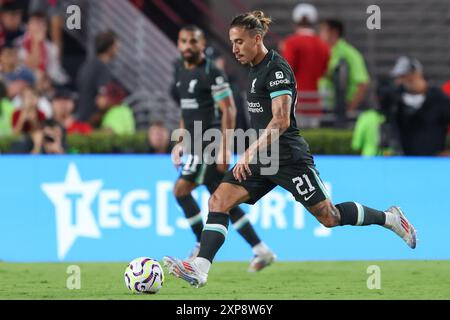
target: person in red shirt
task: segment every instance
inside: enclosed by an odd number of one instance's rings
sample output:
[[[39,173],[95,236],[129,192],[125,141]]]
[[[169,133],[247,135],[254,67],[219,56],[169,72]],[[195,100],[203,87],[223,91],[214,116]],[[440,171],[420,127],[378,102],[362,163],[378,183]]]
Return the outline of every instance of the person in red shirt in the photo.
[[[67,134],[89,134],[92,132],[92,128],[89,123],[82,122],[77,120],[74,115],[75,105],[75,101],[73,93],[66,89],[58,89],[52,98],[52,103],[53,119],[55,120],[66,130]]]
[[[284,39],[280,44],[280,51],[292,68],[296,78],[299,94],[299,106],[298,111],[302,113],[311,113],[315,114],[320,113],[322,108],[318,96],[318,81],[326,72],[330,54],[330,50],[328,46],[315,32],[314,27],[317,22],[318,16],[316,8],[309,4],[300,4],[293,10],[293,21],[296,25],[295,33]]]
[[[442,87],[442,89],[450,98],[450,79],[449,81],[445,83]]]
[[[61,64],[59,48],[51,41],[47,39],[48,27],[46,13],[37,11],[30,14],[26,29],[26,33],[18,41],[19,47],[19,58],[21,62],[36,73],[46,73],[53,82],[58,85],[64,85],[69,82],[69,78]]]
[[[37,105],[39,97],[33,88],[27,87],[22,94],[22,105],[20,109],[16,110],[13,114],[12,118],[12,122],[13,130],[14,134],[31,134],[36,131],[41,129],[41,125],[46,118],[44,113],[38,109]]]

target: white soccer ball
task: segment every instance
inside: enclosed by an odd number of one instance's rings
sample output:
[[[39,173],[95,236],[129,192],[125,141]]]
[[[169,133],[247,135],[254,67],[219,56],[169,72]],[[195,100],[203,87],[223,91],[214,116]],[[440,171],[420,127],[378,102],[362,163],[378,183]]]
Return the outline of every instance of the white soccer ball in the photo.
[[[164,273],[162,268],[158,261],[154,259],[146,257],[142,257],[134,259],[130,262],[125,271],[124,276],[125,280],[125,284],[129,290],[135,293],[141,293],[154,294],[158,292],[163,285],[164,281]]]

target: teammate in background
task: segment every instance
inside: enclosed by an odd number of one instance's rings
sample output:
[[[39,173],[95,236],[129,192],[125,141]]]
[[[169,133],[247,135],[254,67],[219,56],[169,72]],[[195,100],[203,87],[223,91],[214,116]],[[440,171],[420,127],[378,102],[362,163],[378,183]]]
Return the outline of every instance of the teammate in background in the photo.
[[[301,202],[317,219],[320,223],[329,228],[347,225],[359,226],[380,225],[393,231],[405,241],[409,247],[416,248],[416,236],[414,227],[409,223],[399,207],[392,207],[385,211],[381,211],[366,207],[356,202],[347,202],[333,205],[316,169],[306,141],[300,136],[295,117],[295,102],[297,97],[295,77],[288,63],[275,51],[266,49],[263,39],[272,20],[259,11],[238,15],[232,21],[229,34],[235,57],[242,64],[250,64],[247,93],[248,103],[259,103],[262,110],[250,114],[254,129],[264,129],[257,140],[246,151],[232,170],[227,173],[220,185],[210,198],[208,219],[201,237],[200,253],[192,262],[164,256],[164,262],[170,273],[197,287],[205,286],[213,258],[226,239],[230,209],[244,202],[253,204],[278,185],[292,193],[297,201]],[[264,175],[262,161],[259,151],[265,148],[272,150],[276,149],[275,143],[279,143],[278,172],[271,175]],[[255,156],[258,162],[253,164]]]
[[[180,128],[187,130],[191,136],[190,146],[193,154],[189,154],[180,176],[175,185],[173,191],[178,203],[183,210],[188,221],[196,237],[197,243],[188,259],[196,258],[200,250],[201,233],[204,228],[200,208],[191,193],[198,185],[205,185],[211,194],[216,190],[228,168],[230,157],[230,148],[231,138],[226,139],[225,129],[235,129],[235,122],[236,110],[231,90],[224,73],[214,66],[211,60],[206,58],[204,52],[206,43],[203,31],[195,26],[186,26],[180,30],[178,40],[178,48],[182,56],[182,61],[175,73],[175,94],[179,98],[182,114]],[[231,221],[238,232],[249,244],[252,248],[254,255],[249,267],[250,272],[258,271],[272,263],[276,259],[274,255],[258,236],[243,211],[237,205],[229,211]],[[211,128],[217,128],[222,130],[222,140],[216,162],[209,165],[205,163],[204,149],[208,143],[202,140],[204,131]],[[177,168],[181,166],[181,157],[183,153],[183,143],[179,142],[174,148],[172,153],[174,162]],[[201,123],[203,132],[194,132],[194,124],[197,121]],[[202,147],[197,151],[193,146],[197,143]]]

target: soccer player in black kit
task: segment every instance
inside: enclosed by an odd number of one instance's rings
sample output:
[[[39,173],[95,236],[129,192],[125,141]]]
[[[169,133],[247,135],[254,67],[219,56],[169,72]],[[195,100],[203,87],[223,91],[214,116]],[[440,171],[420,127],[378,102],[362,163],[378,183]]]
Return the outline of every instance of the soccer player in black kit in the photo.
[[[266,49],[263,40],[271,20],[260,11],[238,15],[232,22],[229,33],[235,57],[242,64],[250,64],[247,93],[248,105],[253,129],[264,129],[257,139],[246,151],[232,170],[228,172],[220,185],[210,198],[208,219],[201,237],[200,253],[193,261],[184,261],[171,257],[164,257],[164,263],[169,269],[169,273],[178,277],[197,287],[205,286],[210,267],[215,255],[224,242],[229,220],[229,210],[243,202],[254,203],[278,185],[292,193],[294,197],[314,215],[320,223],[329,228],[347,225],[357,226],[380,225],[393,231],[405,241],[409,247],[416,248],[416,235],[414,227],[410,224],[399,207],[394,206],[385,211],[381,211],[366,207],[356,202],[346,202],[334,205],[331,201],[315,167],[307,142],[300,136],[295,117],[295,108],[297,96],[295,78],[289,65],[276,51]],[[265,149],[274,149],[277,142],[279,153],[274,159],[278,162],[278,169],[276,173],[268,175],[263,173],[264,165],[262,160],[252,161]],[[215,225],[214,230],[208,229],[208,225]]]
[[[217,143],[217,149],[220,150],[213,161],[206,161],[209,155],[204,153],[204,150],[210,142],[203,139],[206,129],[218,129],[220,134],[226,130],[233,131],[235,124],[236,110],[231,90],[225,74],[215,66],[211,60],[205,57],[204,51],[206,43],[203,31],[195,26],[186,26],[180,30],[178,38],[178,48],[182,56],[182,60],[176,68],[174,94],[179,101],[182,110],[181,129],[185,129],[189,135],[189,141],[180,141],[174,148],[172,153],[174,162],[177,168],[181,166],[181,157],[183,153],[187,155],[187,160],[174,187],[174,194],[187,219],[197,239],[197,243],[187,260],[193,260],[199,253],[201,233],[204,229],[200,208],[191,193],[198,185],[205,185],[211,194],[216,190],[228,169],[231,139],[223,139]],[[237,206],[229,210],[230,219],[235,228],[252,248],[254,256],[247,271],[252,272],[258,271],[271,264],[276,257],[267,246],[259,238],[242,209]],[[195,130],[195,122],[202,127]],[[206,226],[207,231],[211,226]],[[223,133],[220,137],[226,137]]]

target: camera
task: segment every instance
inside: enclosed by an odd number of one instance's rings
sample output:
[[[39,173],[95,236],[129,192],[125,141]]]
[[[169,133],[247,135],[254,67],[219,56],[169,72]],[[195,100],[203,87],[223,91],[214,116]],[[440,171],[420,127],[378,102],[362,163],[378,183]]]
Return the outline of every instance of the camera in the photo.
[[[44,137],[44,141],[47,143],[54,143],[55,141],[55,140],[52,136],[48,135],[45,135]]]

